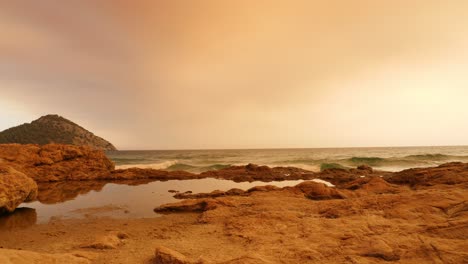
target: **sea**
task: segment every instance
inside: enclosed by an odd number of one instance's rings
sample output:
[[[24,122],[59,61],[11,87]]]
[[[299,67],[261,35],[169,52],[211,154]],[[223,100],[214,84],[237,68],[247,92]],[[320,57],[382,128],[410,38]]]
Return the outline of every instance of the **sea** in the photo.
[[[196,173],[212,170],[217,170],[236,165],[245,165],[251,163],[259,165],[276,166],[291,166],[317,172],[329,168],[352,168],[364,164],[380,170],[391,171],[398,171],[410,168],[436,166],[449,162],[468,162],[468,146],[433,146],[431,147],[386,147],[364,148],[315,148],[293,149],[240,149],[218,150],[160,150],[112,151],[107,153],[108,157],[116,163],[116,168],[123,169],[133,167],[159,169],[173,171],[178,170]]]

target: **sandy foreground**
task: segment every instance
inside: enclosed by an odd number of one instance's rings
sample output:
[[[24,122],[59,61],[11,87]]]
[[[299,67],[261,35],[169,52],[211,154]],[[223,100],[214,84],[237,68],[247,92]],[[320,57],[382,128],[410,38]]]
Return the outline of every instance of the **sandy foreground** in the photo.
[[[82,220],[57,220],[23,229],[0,231],[0,246],[4,249],[18,249],[43,253],[61,254],[66,253],[67,263],[150,263],[385,263],[389,262],[408,263],[468,263],[468,196],[466,184],[429,186],[412,189],[410,187],[390,184],[381,179],[363,180],[351,189],[338,189],[345,199],[325,197],[315,200],[314,195],[323,193],[322,187],[310,186],[312,194],[305,198],[310,191],[296,188],[287,188],[276,190],[260,190],[242,194],[184,200],[179,203],[163,206],[158,210],[173,212],[158,218],[125,220],[100,218],[90,218]],[[157,258],[155,251],[160,245],[164,254],[165,249],[171,257]],[[2,252],[8,256],[11,252]]]

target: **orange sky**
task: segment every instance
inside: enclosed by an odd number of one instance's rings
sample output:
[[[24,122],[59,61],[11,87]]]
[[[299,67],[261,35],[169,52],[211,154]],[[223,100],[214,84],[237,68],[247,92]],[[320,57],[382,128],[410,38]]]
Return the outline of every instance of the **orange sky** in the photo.
[[[30,121],[43,114],[58,113],[79,123],[123,148],[130,149],[310,147],[433,145],[453,145],[468,144],[467,108],[464,102],[468,97],[468,28],[468,1],[402,0],[383,1],[359,0],[339,1],[287,0],[144,0],[138,1],[116,0],[76,0],[62,1],[0,0],[0,129]]]

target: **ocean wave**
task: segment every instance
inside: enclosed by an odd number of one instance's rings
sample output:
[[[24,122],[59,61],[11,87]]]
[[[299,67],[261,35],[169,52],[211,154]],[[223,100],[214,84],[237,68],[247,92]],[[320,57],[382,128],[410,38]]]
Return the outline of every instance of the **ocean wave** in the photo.
[[[423,160],[432,160],[436,161],[453,160],[468,160],[468,156],[447,155],[444,154],[421,154],[417,155],[410,155],[405,157],[406,159]]]
[[[364,165],[375,166],[387,160],[385,158],[377,157],[353,157],[347,160],[349,162],[356,165]]]
[[[201,165],[197,166],[185,163],[180,163],[176,160],[168,160],[170,161],[165,161],[157,163],[140,163],[120,165],[116,166],[116,169],[127,169],[132,168],[151,169],[155,169],[173,171],[186,171],[191,172],[198,173],[211,170],[218,170],[232,166],[229,164],[223,164]]]
[[[213,170],[218,170],[230,167],[232,165],[228,164],[214,164],[213,165],[202,167],[202,169],[206,170],[204,171]]]
[[[146,163],[134,164],[130,164],[120,165],[116,166],[116,169],[125,169],[132,168],[151,169],[160,169],[160,170],[169,168],[175,164],[177,164],[177,160],[170,160],[161,162],[157,163]]]
[[[320,166],[320,171],[323,171],[327,169],[349,169],[349,167],[341,165],[342,164],[336,163],[322,163]]]
[[[283,160],[279,159],[267,162],[251,157],[246,156],[245,160],[234,161],[230,159],[224,163],[219,160],[214,160],[206,159],[205,154],[201,160],[200,157],[195,157],[189,160],[183,160],[183,162],[177,159],[171,159],[156,162],[149,160],[143,160],[135,158],[113,159],[117,164],[117,169],[125,169],[135,167],[168,170],[173,171],[177,170],[198,173],[206,171],[223,169],[235,165],[241,166],[250,163],[272,167],[282,166],[285,167],[295,167],[316,172],[332,168],[340,168],[345,169],[354,168],[360,165],[367,165],[378,169],[395,171],[415,167],[435,166],[444,163],[454,161],[461,161],[468,162],[468,156],[449,155],[437,153],[428,153],[426,154],[416,154],[404,156],[383,157],[375,156],[330,157],[319,159],[300,157],[295,158],[287,157]]]
[[[176,163],[172,165],[168,167],[167,166],[167,170],[174,171],[189,171],[198,167],[192,165],[181,163]]]

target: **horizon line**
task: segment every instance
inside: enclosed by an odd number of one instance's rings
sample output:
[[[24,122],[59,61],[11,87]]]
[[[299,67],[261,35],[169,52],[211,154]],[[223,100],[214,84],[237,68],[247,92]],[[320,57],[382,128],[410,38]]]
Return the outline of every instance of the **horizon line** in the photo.
[[[387,146],[355,147],[298,147],[289,147],[279,148],[275,147],[269,148],[205,148],[207,149],[199,148],[192,148],[182,149],[184,148],[176,149],[119,149],[115,151],[212,151],[235,150],[295,150],[318,149],[370,149],[375,148],[373,149],[380,148],[419,148],[442,147],[468,147],[468,145],[415,145],[411,146]],[[113,151],[108,151],[111,152]]]

